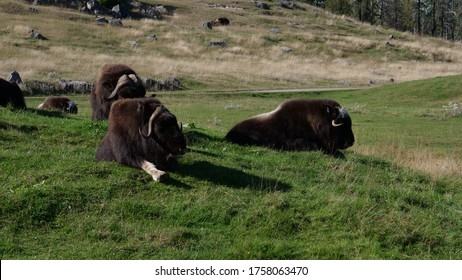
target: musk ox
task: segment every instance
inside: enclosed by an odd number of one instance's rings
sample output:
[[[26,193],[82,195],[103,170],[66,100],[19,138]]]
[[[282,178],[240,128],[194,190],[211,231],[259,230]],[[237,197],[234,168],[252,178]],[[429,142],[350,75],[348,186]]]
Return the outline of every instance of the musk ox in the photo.
[[[44,102],[39,105],[38,106],[39,109],[44,109],[59,110],[66,113],[77,114],[78,110],[76,103],[70,100],[68,97],[51,96],[46,98]]]
[[[92,119],[97,120],[108,119],[110,109],[113,102],[119,99],[130,98],[138,98],[146,96],[146,91],[139,76],[135,72],[135,71],[126,65],[122,64],[106,64],[101,68],[99,75],[90,95],[90,99],[92,107]]]
[[[96,157],[96,161],[115,161],[123,165],[139,168],[151,175],[154,180],[158,182],[163,180],[168,176],[166,171],[173,171],[179,168],[178,158],[185,154],[186,150],[186,145],[185,138],[175,116],[164,107],[160,101],[154,98],[140,98],[136,99],[125,99],[116,101],[112,106],[109,116],[108,132],[102,141],[97,151]]]
[[[226,135],[226,139],[231,142],[243,145],[257,145],[286,150],[320,150],[325,153],[340,157],[344,155],[338,150],[347,148],[353,145],[354,141],[351,118],[345,109],[340,106],[340,104],[332,100],[290,100],[277,107],[274,111],[258,115],[245,120],[235,125]]]
[[[218,18],[213,21],[212,22],[212,26],[220,26],[229,25],[230,23],[229,19],[228,19],[224,17],[219,17],[221,18]]]
[[[10,82],[1,78],[0,79],[0,106],[4,106],[5,108],[9,103],[13,108],[18,109],[25,109],[26,107],[25,100],[22,92],[18,85],[15,83]]]

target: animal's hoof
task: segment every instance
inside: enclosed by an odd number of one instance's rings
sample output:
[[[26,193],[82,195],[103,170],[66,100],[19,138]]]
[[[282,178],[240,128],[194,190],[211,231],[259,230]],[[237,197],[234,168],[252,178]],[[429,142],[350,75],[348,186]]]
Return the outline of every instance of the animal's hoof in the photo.
[[[168,173],[162,172],[156,175],[158,176],[155,177],[153,176],[154,181],[158,182],[162,182],[169,178],[169,177]]]

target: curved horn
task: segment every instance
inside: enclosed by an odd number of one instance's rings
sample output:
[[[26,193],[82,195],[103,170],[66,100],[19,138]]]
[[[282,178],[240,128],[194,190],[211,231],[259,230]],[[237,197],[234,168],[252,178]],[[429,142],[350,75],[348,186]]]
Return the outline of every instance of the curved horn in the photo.
[[[146,138],[150,137],[152,133],[152,129],[153,125],[152,125],[157,118],[161,115],[163,111],[163,107],[161,106],[159,106],[153,113],[150,118],[148,124],[148,132],[145,136],[141,130],[141,128],[139,129],[139,133],[145,138]]]
[[[338,127],[343,125],[343,123],[338,124],[334,122],[337,120],[332,120],[332,126],[334,127]]]
[[[130,77],[125,74],[124,73],[119,79],[115,88],[110,95],[110,96],[105,98],[106,100],[110,100],[114,99],[117,95],[119,90],[124,86],[131,82]]]
[[[343,125],[343,123],[336,123],[337,120],[345,118],[347,115],[348,117],[348,113],[345,109],[341,107],[337,107],[339,110],[339,115],[336,119],[332,120],[332,126],[334,127],[338,127]]]

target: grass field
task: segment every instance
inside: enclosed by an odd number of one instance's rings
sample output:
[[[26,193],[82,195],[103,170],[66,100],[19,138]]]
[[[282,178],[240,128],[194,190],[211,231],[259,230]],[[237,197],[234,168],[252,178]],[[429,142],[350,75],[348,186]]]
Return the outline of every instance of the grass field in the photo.
[[[462,73],[462,48],[460,42],[452,42],[425,37],[361,23],[349,18],[335,15],[301,2],[297,3],[304,9],[291,10],[282,8],[271,1],[271,11],[259,10],[250,0],[214,0],[212,4],[224,4],[234,7],[226,9],[211,5],[201,0],[143,0],[148,3],[173,7],[174,14],[159,20],[123,20],[123,28],[96,25],[95,16],[68,9],[48,6],[37,6],[38,13],[32,13],[27,9],[31,6],[22,0],[3,0],[0,5],[0,76],[6,78],[13,70],[17,70],[25,80],[50,80],[49,76],[70,80],[94,81],[101,66],[106,63],[122,62],[131,66],[142,76],[162,80],[169,77],[177,77],[187,88],[204,90],[269,89],[280,89],[314,87],[343,87],[368,85],[370,81],[379,84],[389,83],[390,79],[400,82]],[[227,17],[232,24],[207,30],[201,25],[218,17]],[[48,41],[30,39],[30,30],[35,30],[49,39]],[[227,48],[207,47],[210,41],[223,41],[227,43]],[[151,42],[145,38],[154,33],[159,41]],[[385,45],[391,33],[397,38],[389,45]],[[134,47],[128,41],[136,41],[138,46]],[[282,48],[290,48],[291,52],[284,52]],[[270,32],[275,29],[279,32]]]
[[[79,105],[79,115],[66,115],[34,109],[44,98],[30,97],[26,100],[29,109],[22,111],[0,108],[0,198],[0,259],[462,259],[462,177],[461,172],[462,150],[462,117],[456,107],[448,104],[462,104],[460,75],[352,91],[299,93],[203,93],[190,91],[158,94],[159,99],[185,124],[189,151],[181,160],[181,167],[166,183],[155,183],[150,176],[142,171],[106,162],[94,163],[95,152],[107,129],[107,122],[91,122],[88,96],[72,96]],[[285,152],[256,147],[241,147],[223,141],[224,135],[235,122],[252,115],[274,109],[279,103],[290,98],[333,98],[350,111],[357,143],[346,151],[346,160],[340,160],[315,152]]]

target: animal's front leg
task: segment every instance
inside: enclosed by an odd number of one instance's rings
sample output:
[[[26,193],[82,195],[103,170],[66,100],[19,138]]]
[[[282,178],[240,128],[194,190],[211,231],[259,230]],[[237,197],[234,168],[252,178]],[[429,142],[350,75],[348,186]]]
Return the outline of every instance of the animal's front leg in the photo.
[[[142,169],[153,177],[154,181],[159,182],[163,181],[168,178],[168,174],[165,172],[161,170],[158,170],[154,164],[145,160],[141,163],[141,167]]]

